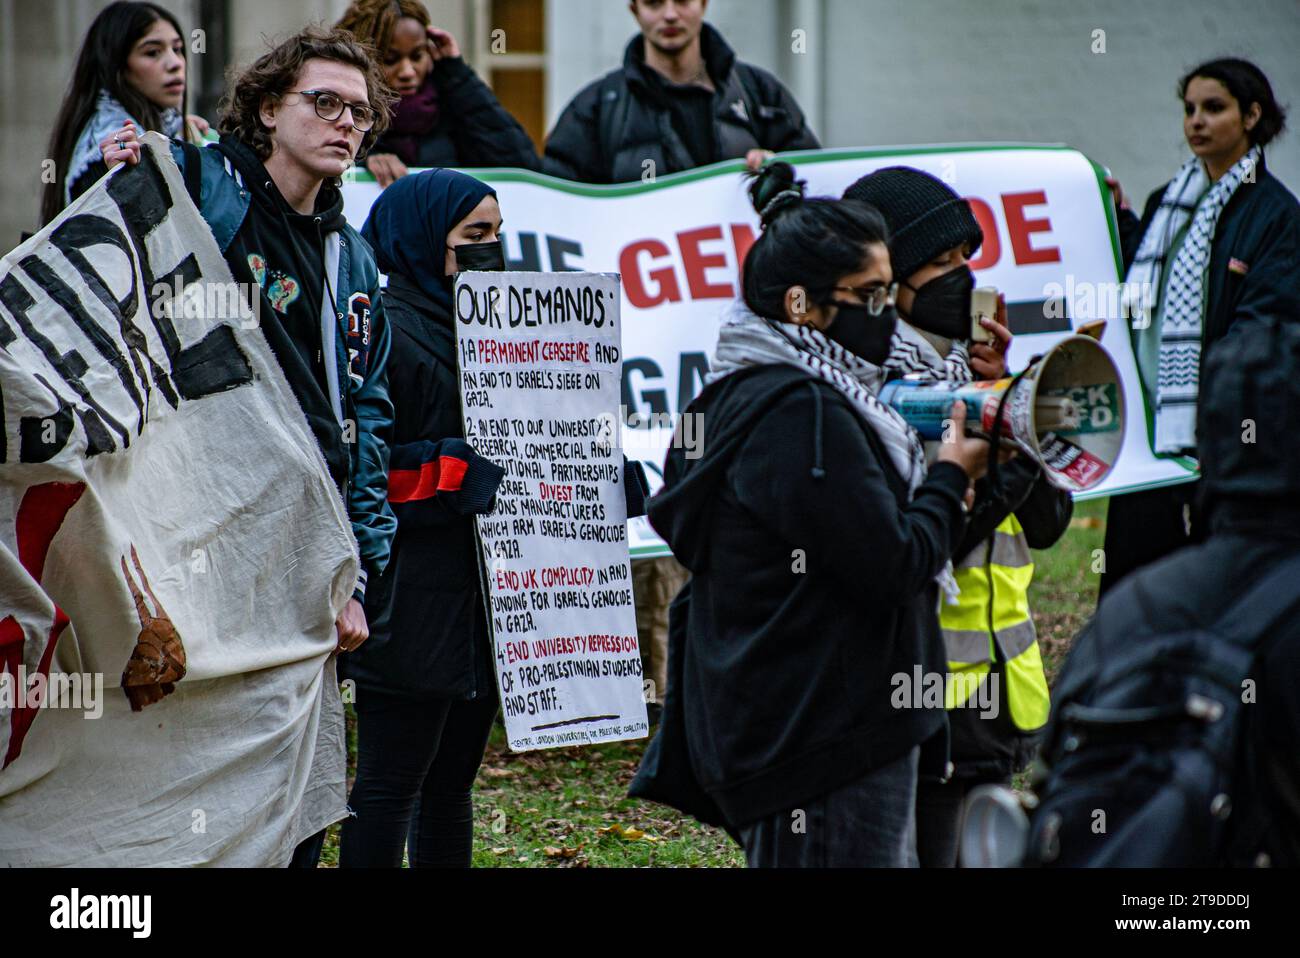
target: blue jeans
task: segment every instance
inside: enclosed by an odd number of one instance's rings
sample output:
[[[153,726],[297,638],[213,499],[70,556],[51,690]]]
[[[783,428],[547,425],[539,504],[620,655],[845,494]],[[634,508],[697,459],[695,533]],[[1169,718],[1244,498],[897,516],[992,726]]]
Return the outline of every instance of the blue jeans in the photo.
[[[897,760],[873,770],[851,782],[793,808],[765,817],[739,829],[748,867],[917,867],[915,806],[920,749],[918,745]]]

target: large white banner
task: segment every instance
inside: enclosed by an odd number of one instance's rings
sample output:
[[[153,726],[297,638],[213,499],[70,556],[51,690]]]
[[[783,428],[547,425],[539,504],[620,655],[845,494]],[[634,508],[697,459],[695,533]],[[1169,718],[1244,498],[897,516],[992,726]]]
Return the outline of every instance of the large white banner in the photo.
[[[285,865],[296,843],[344,815],[345,761],[341,705],[332,659],[335,620],[356,580],[355,544],[339,497],[292,392],[257,326],[256,296],[238,287],[186,191],[162,137],[149,133],[140,165],[114,171],[44,230],[0,261],[0,761],[0,866]]]
[[[648,731],[628,550],[624,463],[617,446],[620,361],[619,278],[609,274],[461,273],[455,291],[457,347],[466,440],[506,470],[493,513],[476,517],[486,563],[485,597],[508,742],[517,751],[645,737]]]
[[[661,484],[661,468],[676,418],[701,389],[723,309],[738,294],[739,264],[758,234],[758,223],[746,196],[737,161],[643,183],[590,187],[517,170],[468,171],[496,187],[507,226],[507,251],[511,269],[611,271],[622,275],[624,448],[628,456],[643,460],[653,488]],[[813,151],[786,156],[809,183],[809,193],[838,196],[857,178],[881,167],[906,165],[933,173],[970,200],[986,239],[973,265],[979,285],[993,285],[1006,294],[1015,341],[1008,361],[1015,371],[1083,323],[1109,319],[1103,342],[1120,367],[1127,398],[1126,436],[1118,467],[1105,482],[1079,498],[1101,496],[1193,479],[1191,464],[1154,457],[1127,328],[1118,320],[1119,263],[1113,217],[1100,170],[1083,155],[1064,146],[982,146]],[[346,215],[359,228],[379,190],[360,176],[345,185]],[[630,522],[632,555],[664,554],[666,549],[643,518]]]

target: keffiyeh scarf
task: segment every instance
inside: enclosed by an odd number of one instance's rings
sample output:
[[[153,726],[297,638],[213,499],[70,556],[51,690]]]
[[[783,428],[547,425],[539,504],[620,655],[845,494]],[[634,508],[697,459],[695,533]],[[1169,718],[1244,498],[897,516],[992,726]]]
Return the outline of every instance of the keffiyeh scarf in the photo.
[[[1133,320],[1139,330],[1149,324],[1159,302],[1159,344],[1155,420],[1155,452],[1176,454],[1195,447],[1203,314],[1211,247],[1220,214],[1239,186],[1249,178],[1261,160],[1262,152],[1256,145],[1212,186],[1200,158],[1190,159],[1169,184],[1143,237],[1125,282],[1122,315]],[[1169,269],[1168,284],[1163,301],[1158,301],[1166,262],[1172,243],[1189,221],[1190,225]]]
[[[970,369],[963,364],[964,345],[959,353],[956,343],[948,358],[952,370],[943,369],[945,362],[931,345],[900,322],[890,356],[884,367],[873,365],[838,345],[810,326],[774,323],[752,312],[741,300],[735,301],[724,315],[706,383],[712,383],[744,368],[757,365],[782,364],[804,367],[839,391],[868,422],[885,445],[891,464],[906,482],[910,499],[926,476],[927,468],[923,446],[918,436],[898,412],[876,398],[890,372],[920,372],[942,379],[948,371],[970,378]],[[949,562],[936,580],[950,599],[959,592]]]
[[[103,158],[99,143],[109,134],[121,128],[129,121],[134,123],[140,131],[144,132],[142,124],[130,115],[120,102],[106,91],[101,90],[97,97],[95,111],[85,126],[73,149],[64,183],[64,204],[71,203],[71,186],[89,167]],[[162,113],[163,133],[171,139],[181,136],[183,120],[182,114],[174,108],[168,108]]]

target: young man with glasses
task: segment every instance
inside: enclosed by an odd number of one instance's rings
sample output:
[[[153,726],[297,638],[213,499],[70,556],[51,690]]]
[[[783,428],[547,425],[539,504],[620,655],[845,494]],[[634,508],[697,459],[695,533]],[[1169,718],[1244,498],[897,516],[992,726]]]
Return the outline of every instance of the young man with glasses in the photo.
[[[363,606],[367,578],[384,569],[397,523],[387,502],[387,473],[393,418],[385,371],[390,340],[379,296],[378,273],[370,248],[345,221],[339,179],[388,123],[390,101],[377,67],[350,34],[308,29],[269,51],[237,78],[220,121],[221,141],[201,150],[172,145],[180,167],[199,164],[201,211],[238,282],[248,289],[260,288],[259,323],[305,415],[347,509],[359,548],[361,568],[353,597],[336,622],[339,652],[351,652],[369,637]],[[139,162],[139,142],[124,133],[122,142],[105,146],[107,163]],[[324,831],[300,845],[293,864],[314,866],[324,836]]]

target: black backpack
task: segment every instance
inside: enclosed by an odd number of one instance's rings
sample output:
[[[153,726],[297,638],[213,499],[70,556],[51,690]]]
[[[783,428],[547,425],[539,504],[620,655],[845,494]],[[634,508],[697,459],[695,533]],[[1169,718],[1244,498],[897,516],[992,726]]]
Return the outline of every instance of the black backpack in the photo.
[[[1056,705],[1041,754],[1050,771],[1037,789],[1039,802],[1032,820],[1025,865],[1061,867],[1212,867],[1247,862],[1268,828],[1260,802],[1243,800],[1252,793],[1255,742],[1247,739],[1246,683],[1279,625],[1300,615],[1300,557],[1290,556],[1232,603],[1212,626],[1160,633],[1141,630],[1104,634],[1090,626],[1081,633],[1054,691]]]

